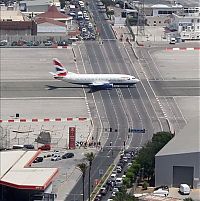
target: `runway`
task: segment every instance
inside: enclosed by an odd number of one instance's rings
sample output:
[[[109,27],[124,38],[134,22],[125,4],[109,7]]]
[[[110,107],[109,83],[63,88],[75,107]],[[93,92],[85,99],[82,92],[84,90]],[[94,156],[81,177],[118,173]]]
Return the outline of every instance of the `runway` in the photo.
[[[165,81],[150,81],[150,83],[154,89],[157,96],[173,97],[186,96],[200,96],[200,81],[198,80],[190,80],[180,81],[182,80],[176,81],[169,81],[163,80]]]

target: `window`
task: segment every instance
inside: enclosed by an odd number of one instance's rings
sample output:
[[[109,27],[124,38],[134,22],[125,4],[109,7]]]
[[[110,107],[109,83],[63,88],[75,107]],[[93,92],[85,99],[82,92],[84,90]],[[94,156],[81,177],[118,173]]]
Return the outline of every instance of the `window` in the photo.
[[[192,24],[194,21],[194,19],[191,19]]]
[[[161,23],[161,21],[158,22]]]
[[[200,21],[199,19],[197,19],[197,23],[199,23]]]

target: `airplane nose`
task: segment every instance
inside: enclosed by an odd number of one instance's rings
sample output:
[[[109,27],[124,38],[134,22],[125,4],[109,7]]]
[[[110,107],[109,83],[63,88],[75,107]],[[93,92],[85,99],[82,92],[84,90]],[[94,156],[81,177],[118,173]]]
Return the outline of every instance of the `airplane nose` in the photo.
[[[138,79],[135,80],[137,84],[139,82],[141,81]]]

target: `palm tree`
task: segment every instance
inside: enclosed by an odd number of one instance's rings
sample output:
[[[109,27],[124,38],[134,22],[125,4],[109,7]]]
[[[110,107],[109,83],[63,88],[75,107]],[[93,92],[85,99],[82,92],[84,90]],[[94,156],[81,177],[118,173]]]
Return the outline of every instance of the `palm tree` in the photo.
[[[88,201],[90,201],[90,185],[91,187],[90,180],[91,180],[90,176],[92,163],[95,157],[95,154],[92,152],[88,153],[85,154],[86,159],[89,163],[89,174],[88,178],[89,182],[88,189]]]
[[[82,173],[82,185],[83,197],[83,201],[84,201],[84,196],[85,198],[84,194],[84,190],[85,186],[84,187],[85,181],[84,183],[85,177],[85,176],[87,168],[87,164],[85,163],[81,163],[77,165],[77,166]]]

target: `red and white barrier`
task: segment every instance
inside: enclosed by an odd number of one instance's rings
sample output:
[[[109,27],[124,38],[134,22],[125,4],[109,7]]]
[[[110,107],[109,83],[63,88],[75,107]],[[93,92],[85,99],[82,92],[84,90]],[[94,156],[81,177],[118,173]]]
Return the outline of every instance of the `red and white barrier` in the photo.
[[[180,51],[178,50],[182,51],[186,51],[190,50],[188,51],[195,50],[200,50],[200,48],[199,47],[196,47],[192,48],[166,48],[166,50],[171,51]]]
[[[66,118],[53,118],[55,119],[45,118],[41,119],[35,118],[29,119],[23,118],[17,119],[19,118],[13,119],[4,120],[0,119],[0,123],[18,123],[29,122],[27,123],[34,122],[32,123],[39,122],[62,122],[77,121],[84,121],[89,120],[89,118],[83,117],[73,118],[70,117]]]

